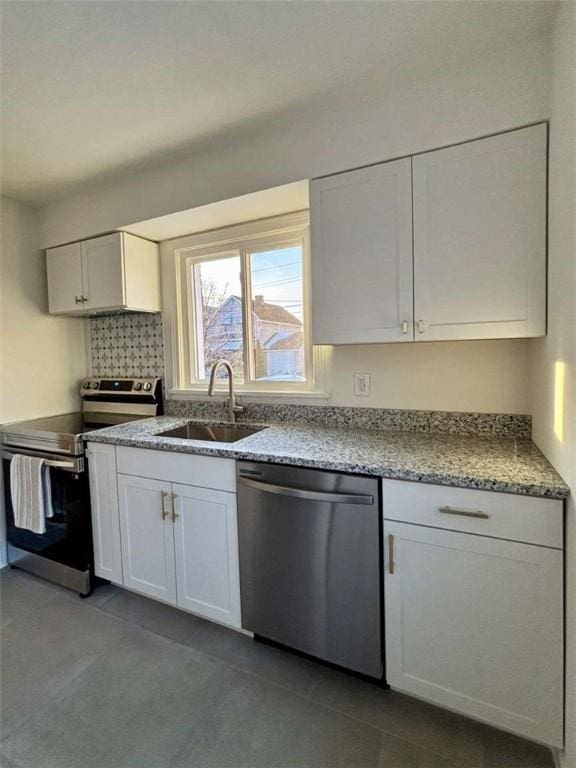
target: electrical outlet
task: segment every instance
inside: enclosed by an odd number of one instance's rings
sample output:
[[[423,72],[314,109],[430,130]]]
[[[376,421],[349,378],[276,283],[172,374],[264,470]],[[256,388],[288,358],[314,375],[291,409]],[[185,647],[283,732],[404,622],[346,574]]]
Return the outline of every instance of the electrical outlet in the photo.
[[[369,396],[370,392],[370,373],[354,373],[354,394],[358,396]]]

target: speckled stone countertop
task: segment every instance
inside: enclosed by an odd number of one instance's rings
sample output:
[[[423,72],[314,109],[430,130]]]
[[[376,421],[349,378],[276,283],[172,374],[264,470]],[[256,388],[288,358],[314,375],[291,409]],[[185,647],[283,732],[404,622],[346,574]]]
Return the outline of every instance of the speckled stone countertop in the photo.
[[[428,483],[552,498],[566,498],[569,494],[569,488],[530,439],[458,435],[413,433],[285,424],[272,424],[261,431],[233,443],[208,442],[158,436],[159,432],[190,423],[190,418],[162,416],[97,430],[84,435],[86,440],[133,447],[284,464]],[[216,423],[193,419],[195,423]]]

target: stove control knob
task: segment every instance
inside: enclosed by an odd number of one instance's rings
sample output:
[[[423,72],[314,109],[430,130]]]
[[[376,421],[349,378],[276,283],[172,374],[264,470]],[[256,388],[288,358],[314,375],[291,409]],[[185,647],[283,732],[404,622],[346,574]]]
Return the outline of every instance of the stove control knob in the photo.
[[[142,383],[140,382],[135,382],[133,385],[133,390],[137,391],[141,390],[142,386]]]
[[[144,382],[143,386],[143,390],[147,392],[151,390],[152,386],[151,382]]]
[[[94,381],[92,384],[92,388],[95,389],[99,389],[100,385],[100,382],[98,381]]]

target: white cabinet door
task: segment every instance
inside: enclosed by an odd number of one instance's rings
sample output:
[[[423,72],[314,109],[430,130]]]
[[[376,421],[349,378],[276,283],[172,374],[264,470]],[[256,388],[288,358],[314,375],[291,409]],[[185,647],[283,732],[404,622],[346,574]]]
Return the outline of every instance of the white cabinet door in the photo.
[[[540,336],[546,334],[546,201],[547,145],[546,124],[535,126],[419,155],[413,158],[415,336],[417,341]]]
[[[176,603],[176,592],[173,525],[170,506],[170,484],[166,482],[118,474],[118,484],[122,545],[123,581],[125,586],[138,592],[172,604]]]
[[[84,308],[88,310],[122,307],[125,303],[124,267],[122,249],[122,233],[115,233],[110,235],[85,241],[81,244],[85,303]]]
[[[338,344],[405,341],[413,339],[412,237],[411,160],[408,158],[311,181],[312,336],[314,344]]]
[[[83,311],[82,298],[83,294],[81,244],[76,243],[47,250],[47,277],[49,300],[49,313],[75,312],[79,314]]]
[[[117,584],[122,584],[122,563],[118,495],[116,472],[116,451],[114,446],[90,442],[86,453],[88,457],[95,568],[96,575]]]
[[[387,680],[391,687],[535,740],[561,747],[563,734],[563,570],[561,550],[547,548],[414,525],[385,521],[386,552],[385,587],[386,653]]]
[[[235,494],[185,485],[174,484],[172,488],[174,495],[174,509],[177,516],[175,528],[176,566],[178,605],[195,613],[235,627],[241,627],[236,502]]]

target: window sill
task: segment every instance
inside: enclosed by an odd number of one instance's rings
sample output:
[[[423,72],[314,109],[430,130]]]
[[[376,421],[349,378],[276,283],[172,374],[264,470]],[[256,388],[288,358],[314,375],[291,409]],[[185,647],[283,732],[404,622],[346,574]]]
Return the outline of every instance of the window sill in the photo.
[[[310,391],[284,391],[280,390],[263,392],[258,390],[250,390],[236,389],[234,393],[245,401],[254,402],[279,401],[288,403],[292,400],[298,402],[309,400],[313,402],[326,401],[330,400],[330,393],[316,390]],[[168,399],[179,400],[190,400],[209,401],[213,399],[207,393],[207,388],[192,388],[188,389],[169,389],[167,393]],[[214,398],[218,401],[226,400],[228,396],[227,388],[226,391],[220,390],[215,393]]]

